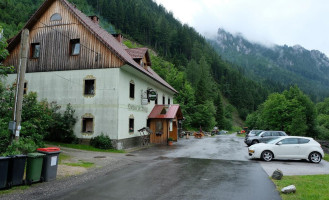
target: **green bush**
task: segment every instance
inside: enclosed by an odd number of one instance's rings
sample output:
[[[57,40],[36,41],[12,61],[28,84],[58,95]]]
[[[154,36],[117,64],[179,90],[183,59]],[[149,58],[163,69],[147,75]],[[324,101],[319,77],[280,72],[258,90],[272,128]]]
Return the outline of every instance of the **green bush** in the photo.
[[[61,142],[66,143],[75,143],[77,142],[77,138],[74,133],[73,129],[77,119],[74,115],[75,111],[69,103],[66,108],[66,109],[63,114],[59,112],[60,106],[59,106],[54,102],[50,104],[50,105],[52,112],[52,116],[53,120],[47,132],[45,139],[49,141]]]
[[[329,140],[329,129],[325,128],[327,127],[321,126],[317,126],[316,132],[317,130],[318,134],[318,138],[316,139],[325,140]]]
[[[1,119],[0,120],[0,154],[6,151],[7,148],[10,142],[10,133],[8,129],[8,123]]]
[[[23,138],[25,137],[23,137],[18,140],[19,141],[14,141],[7,147],[6,152],[3,153],[4,156],[15,155],[23,154],[27,155],[26,154],[34,152],[39,146],[37,146],[33,139],[29,137]]]
[[[103,149],[109,149],[113,148],[111,140],[109,137],[110,136],[105,136],[102,132],[101,135],[95,137],[91,139],[90,144],[92,146],[96,148]]]

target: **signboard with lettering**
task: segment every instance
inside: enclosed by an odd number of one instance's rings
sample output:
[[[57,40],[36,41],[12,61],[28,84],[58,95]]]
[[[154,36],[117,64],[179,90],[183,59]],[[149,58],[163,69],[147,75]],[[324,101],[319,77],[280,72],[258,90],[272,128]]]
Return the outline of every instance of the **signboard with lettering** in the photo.
[[[157,99],[157,95],[156,91],[152,90],[150,90],[149,93],[149,100],[154,101]]]
[[[141,105],[128,104],[128,109],[131,110],[137,111],[148,112],[148,108]]]

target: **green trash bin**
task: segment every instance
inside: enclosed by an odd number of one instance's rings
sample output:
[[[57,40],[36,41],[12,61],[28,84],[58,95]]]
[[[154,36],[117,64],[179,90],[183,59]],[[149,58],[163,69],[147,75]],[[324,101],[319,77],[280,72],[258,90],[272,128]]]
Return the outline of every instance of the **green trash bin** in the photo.
[[[29,185],[30,185],[35,182],[43,181],[41,177],[42,168],[43,164],[43,161],[45,154],[39,153],[30,153],[27,155],[27,159],[26,178],[26,184]]]

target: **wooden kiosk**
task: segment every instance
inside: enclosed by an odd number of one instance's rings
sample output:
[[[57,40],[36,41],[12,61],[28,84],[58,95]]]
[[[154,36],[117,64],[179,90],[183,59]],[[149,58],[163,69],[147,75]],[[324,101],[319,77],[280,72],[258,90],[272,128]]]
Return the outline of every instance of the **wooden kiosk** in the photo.
[[[174,141],[177,141],[178,135],[178,127],[179,121],[183,119],[183,116],[179,105],[155,105],[153,109],[148,117],[149,121],[149,125],[150,129],[154,132],[150,135],[150,143],[157,144],[167,144],[167,141],[169,137],[173,138]]]

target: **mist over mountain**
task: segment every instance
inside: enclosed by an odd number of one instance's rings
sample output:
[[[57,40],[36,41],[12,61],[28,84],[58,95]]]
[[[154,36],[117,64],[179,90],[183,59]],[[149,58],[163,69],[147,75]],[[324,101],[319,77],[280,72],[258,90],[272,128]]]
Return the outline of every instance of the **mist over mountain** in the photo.
[[[213,39],[208,39],[208,41],[220,55],[225,60],[234,64],[247,76],[251,77],[252,79],[265,84],[270,84],[281,85],[283,89],[296,84],[315,101],[320,101],[325,97],[329,96],[329,60],[327,56],[318,50],[308,50],[299,45],[289,46],[285,45],[281,46],[277,45],[269,46],[249,41],[240,34],[232,34],[220,28],[217,33],[216,37]]]

